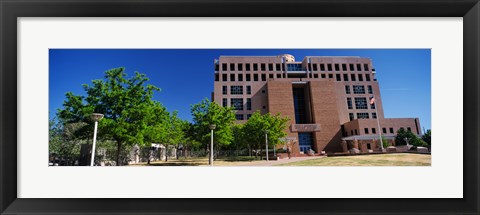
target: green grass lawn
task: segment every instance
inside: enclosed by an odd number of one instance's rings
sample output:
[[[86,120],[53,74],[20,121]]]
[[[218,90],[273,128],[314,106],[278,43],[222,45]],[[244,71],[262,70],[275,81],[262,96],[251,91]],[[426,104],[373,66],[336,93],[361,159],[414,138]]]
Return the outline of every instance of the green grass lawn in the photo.
[[[129,166],[202,166],[208,165],[208,157],[188,157],[186,158],[182,157],[178,158],[180,159],[170,158],[169,157],[168,161],[155,161],[150,163],[150,165],[146,163],[133,164]],[[219,158],[214,161],[214,166],[234,166],[250,162],[259,161],[261,160],[258,156],[257,158],[248,156],[236,156],[238,157],[233,157]]]
[[[425,154],[418,154],[401,153],[397,154],[386,154],[366,155],[348,156],[326,157],[315,159],[308,160],[289,163],[278,165],[281,166],[431,166],[431,155]]]

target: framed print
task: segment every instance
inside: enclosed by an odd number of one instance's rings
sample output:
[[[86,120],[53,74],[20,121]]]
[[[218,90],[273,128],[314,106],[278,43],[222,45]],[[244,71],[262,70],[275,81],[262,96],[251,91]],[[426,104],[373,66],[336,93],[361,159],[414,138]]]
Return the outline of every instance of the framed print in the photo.
[[[156,1],[14,1],[2,0],[1,5],[1,56],[0,137],[1,183],[0,206],[2,214],[186,214],[290,214],[363,214],[367,213],[396,214],[478,214],[478,101],[479,5],[477,0],[463,1],[299,1]]]

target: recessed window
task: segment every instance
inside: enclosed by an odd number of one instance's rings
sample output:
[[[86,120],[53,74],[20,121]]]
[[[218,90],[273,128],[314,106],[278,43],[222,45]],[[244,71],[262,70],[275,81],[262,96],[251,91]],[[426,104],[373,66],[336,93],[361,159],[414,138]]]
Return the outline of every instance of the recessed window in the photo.
[[[256,63],[254,64],[253,65],[253,69],[254,71],[258,71],[258,64]]]
[[[235,109],[233,110],[243,110],[243,98],[231,98],[231,105],[229,105]]]
[[[243,71],[243,64],[238,64],[237,66],[239,71]]]
[[[364,130],[365,134],[369,134],[369,129],[368,128],[364,128]]]
[[[411,132],[411,127],[407,127],[407,131]]]
[[[354,129],[355,136],[356,135],[358,135],[358,133],[357,129]]]
[[[269,74],[269,78],[272,79],[274,78],[274,74]]]
[[[366,98],[355,98],[355,108],[358,109],[368,109],[367,102]],[[359,118],[358,115],[357,113],[357,118]],[[368,113],[367,114],[368,116]]]
[[[246,71],[250,71],[251,68],[251,64],[249,63],[247,64],[246,65]]]
[[[314,71],[318,71],[318,64],[313,64],[313,69]]]
[[[367,113],[357,113],[357,118],[360,119],[369,119],[369,114]]]
[[[315,73],[314,76],[314,78],[318,78],[318,74]]]
[[[262,92],[264,95],[266,91],[264,90],[262,90]]]
[[[353,109],[352,103],[352,99],[348,97],[347,100],[347,105],[348,109]]]
[[[333,78],[333,74],[328,74],[328,78],[332,79]]]
[[[258,74],[254,74],[254,81],[258,81]]]
[[[351,81],[356,81],[356,77],[355,74],[351,74]]]
[[[367,88],[368,88],[368,92],[369,94],[373,94],[373,90],[371,85],[368,85]]]
[[[375,109],[376,107],[375,108],[375,103],[372,103],[370,102],[371,109]]]
[[[354,114],[353,113],[349,113],[349,117],[350,121],[354,120]]]
[[[228,81],[227,78],[227,74],[222,74],[222,81]]]
[[[230,92],[231,95],[242,95],[243,93],[243,86],[230,86],[231,91]]]
[[[251,86],[247,85],[249,86],[246,86],[246,92],[247,94],[251,94]]]
[[[350,94],[350,86],[349,85],[345,85],[345,92],[346,94]]]
[[[273,65],[271,62],[268,66],[269,71],[273,71]]]
[[[369,71],[369,67],[368,64],[364,64],[364,71]]]
[[[246,81],[251,81],[251,74],[246,74]]]
[[[354,94],[365,94],[365,87],[362,85],[353,85],[353,90]]]
[[[214,78],[217,83],[219,80],[219,74],[215,74],[215,77]]]
[[[341,81],[341,75],[340,74],[336,74],[336,81]]]
[[[327,64],[328,71],[332,71],[332,64]]]
[[[358,74],[358,79],[359,81],[363,81],[363,75],[362,74]]]
[[[348,74],[343,74],[343,77],[344,81],[348,81],[349,79],[348,78]]]
[[[372,134],[376,134],[376,129],[374,128],[372,128]]]
[[[228,103],[228,99],[227,98],[223,98],[222,102],[222,106],[225,107],[227,107]]]
[[[308,70],[311,71],[312,71],[312,64],[308,64]]]
[[[227,86],[222,86],[222,91],[223,95],[227,95]]]
[[[216,62],[215,67],[215,71],[219,71],[219,66]]]
[[[357,71],[362,71],[361,64],[357,64]]]
[[[340,69],[339,64],[335,64],[334,67],[335,65],[335,71],[340,71]]]
[[[320,69],[321,71],[325,71],[325,64],[320,64]]]
[[[235,69],[235,65],[236,64],[232,63],[230,65],[230,71],[234,71]]]
[[[342,71],[347,71],[347,65],[346,64],[342,64]]]
[[[222,71],[226,71],[227,69],[227,65],[228,64],[224,63],[222,65]]]
[[[235,74],[230,74],[230,81],[234,82],[235,80]]]
[[[370,76],[371,75],[367,74],[365,75],[366,81],[371,81]]]
[[[281,78],[281,74],[277,74],[276,76],[277,78]]]
[[[261,66],[261,71],[265,71],[266,69],[266,64],[262,63]]]
[[[350,71],[354,71],[354,64],[349,64],[349,67]]]
[[[251,106],[251,98],[247,98],[246,108],[247,110],[251,110],[252,109]]]
[[[382,133],[386,134],[387,132],[386,128],[382,128]]]
[[[244,120],[244,115],[242,114],[237,114],[235,115],[236,119],[237,120]]]
[[[266,109],[266,106],[262,106],[263,109]]]
[[[374,119],[378,118],[377,117],[376,113],[372,113],[372,118]]]
[[[370,150],[371,150],[371,144],[369,143],[367,143],[367,149]]]
[[[393,134],[394,133],[394,129],[393,128],[389,128],[390,133]]]
[[[261,74],[262,81],[266,81],[266,74]]]
[[[238,74],[238,81],[243,81],[243,74]]]
[[[281,69],[281,64],[276,64],[276,71],[280,71]]]
[[[247,114],[247,121],[250,117],[251,119],[251,114]]]
[[[326,78],[326,74],[322,73],[321,76],[321,78]]]

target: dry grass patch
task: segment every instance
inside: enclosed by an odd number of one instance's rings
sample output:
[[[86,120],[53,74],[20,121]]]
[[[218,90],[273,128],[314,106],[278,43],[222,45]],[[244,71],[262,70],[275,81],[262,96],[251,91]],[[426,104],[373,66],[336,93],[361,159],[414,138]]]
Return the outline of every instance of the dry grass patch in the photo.
[[[281,166],[431,166],[431,155],[425,154],[420,154],[400,153],[398,154],[387,154],[365,155],[349,156],[327,157],[303,161],[289,163],[278,165]]]

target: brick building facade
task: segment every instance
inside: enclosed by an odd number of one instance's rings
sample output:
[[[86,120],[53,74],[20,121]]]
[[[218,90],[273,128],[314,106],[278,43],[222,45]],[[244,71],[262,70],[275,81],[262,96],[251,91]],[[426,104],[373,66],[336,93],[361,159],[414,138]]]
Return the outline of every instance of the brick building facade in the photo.
[[[221,56],[215,60],[214,91],[212,95],[213,101],[223,106],[235,107],[236,111],[236,118],[239,123],[246,120],[257,110],[262,114],[269,112],[273,114],[279,113],[290,118],[287,132],[287,139],[294,155],[299,156],[312,150],[316,153],[323,152],[343,152],[355,147],[361,151],[373,151],[379,149],[379,132],[393,144],[392,140],[399,128],[410,130],[417,135],[421,134],[419,118],[384,118],[383,106],[378,83],[375,77],[376,72],[370,58],[351,57],[307,56],[301,61],[295,61],[294,56],[286,54],[278,56]],[[371,97],[375,97],[375,104],[370,103]],[[380,129],[377,123],[377,117],[380,125]]]

